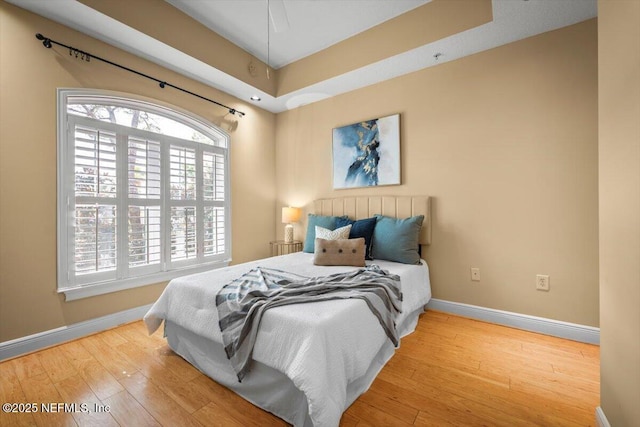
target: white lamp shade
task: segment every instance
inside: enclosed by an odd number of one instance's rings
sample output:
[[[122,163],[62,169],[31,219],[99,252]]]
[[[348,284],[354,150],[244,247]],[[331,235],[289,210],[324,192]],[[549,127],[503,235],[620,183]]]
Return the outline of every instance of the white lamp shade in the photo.
[[[300,218],[300,210],[299,208],[289,207],[283,207],[282,210],[282,223],[289,224],[296,222],[298,222]]]

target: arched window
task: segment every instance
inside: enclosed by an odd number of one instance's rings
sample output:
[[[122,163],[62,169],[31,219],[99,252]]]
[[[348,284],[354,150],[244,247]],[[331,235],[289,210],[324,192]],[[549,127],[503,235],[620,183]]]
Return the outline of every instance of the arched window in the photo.
[[[91,90],[58,89],[58,291],[65,293],[67,301],[76,299],[159,282],[187,273],[227,265],[231,259],[229,159],[228,155],[229,137],[214,125],[193,115],[160,105],[107,92]]]

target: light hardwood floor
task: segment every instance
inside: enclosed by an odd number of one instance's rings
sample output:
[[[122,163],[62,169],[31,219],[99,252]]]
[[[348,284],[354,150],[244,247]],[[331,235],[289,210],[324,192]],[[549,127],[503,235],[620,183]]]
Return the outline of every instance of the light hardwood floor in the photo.
[[[367,392],[354,402],[342,417],[341,426],[393,426],[397,425],[442,426],[595,426],[595,408],[599,403],[599,347],[499,326],[442,313],[430,311],[421,316],[416,332],[404,338],[401,346]],[[279,426],[287,424],[270,414],[255,407],[206,377],[170,350],[159,332],[148,337],[142,322],[137,322],[8,361],[0,363],[0,402],[37,403],[38,413],[0,413],[0,426],[26,425],[49,426],[63,425],[98,426]],[[91,410],[109,405],[109,412],[66,412],[52,403],[86,404]],[[42,413],[42,403],[63,411],[56,413]]]

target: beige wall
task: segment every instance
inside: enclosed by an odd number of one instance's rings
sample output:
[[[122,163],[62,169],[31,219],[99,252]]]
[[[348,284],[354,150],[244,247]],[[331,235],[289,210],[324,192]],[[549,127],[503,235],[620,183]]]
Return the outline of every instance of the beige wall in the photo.
[[[274,238],[275,207],[274,136],[275,116],[230,96],[23,10],[0,1],[0,342],[124,310],[153,302],[164,287],[160,284],[66,303],[56,292],[56,87],[84,87],[119,91],[152,98],[183,108],[228,128],[230,116],[224,117],[224,109],[171,89],[160,90],[155,83],[94,60],[88,63],[72,59],[64,48],[45,49],[34,37],[37,32],[176,84],[246,112],[231,135],[233,262],[241,262],[270,255],[268,241]]]
[[[594,326],[598,326],[598,317],[597,35],[596,19],[541,35],[279,114],[276,123],[276,158],[278,205],[302,205],[315,198],[359,194],[427,194],[433,196],[433,242],[426,252],[435,298]],[[331,132],[333,127],[400,112],[401,118],[402,185],[376,189],[332,191],[332,159]],[[535,290],[535,274],[550,274],[550,293]],[[470,282],[470,267],[481,268],[481,283]]]
[[[610,424],[616,427],[637,426],[640,419],[640,156],[640,1],[606,1],[600,0],[598,4],[599,22],[598,32],[599,54],[599,144],[600,206],[600,288],[601,354],[601,406]]]

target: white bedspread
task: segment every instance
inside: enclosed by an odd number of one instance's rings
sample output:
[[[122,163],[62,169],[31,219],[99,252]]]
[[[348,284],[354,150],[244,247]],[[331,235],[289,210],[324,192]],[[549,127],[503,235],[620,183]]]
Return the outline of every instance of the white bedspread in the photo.
[[[337,300],[278,307],[266,312],[261,323],[253,354],[254,359],[287,375],[307,397],[310,417],[315,426],[337,426],[347,403],[346,385],[364,375],[374,357],[388,338],[375,317],[362,300]],[[172,280],[158,300],[147,313],[144,319],[150,334],[161,325],[164,318],[188,330],[218,343],[222,343],[215,302],[216,294],[221,287],[254,267],[262,266],[291,271],[307,276],[320,276],[350,270],[354,267],[329,267],[312,265],[313,254],[295,253],[183,277]],[[427,303],[431,295],[427,264],[407,265],[378,260],[366,262],[375,264],[400,276],[403,295],[403,306],[397,324],[401,324],[406,316]]]

